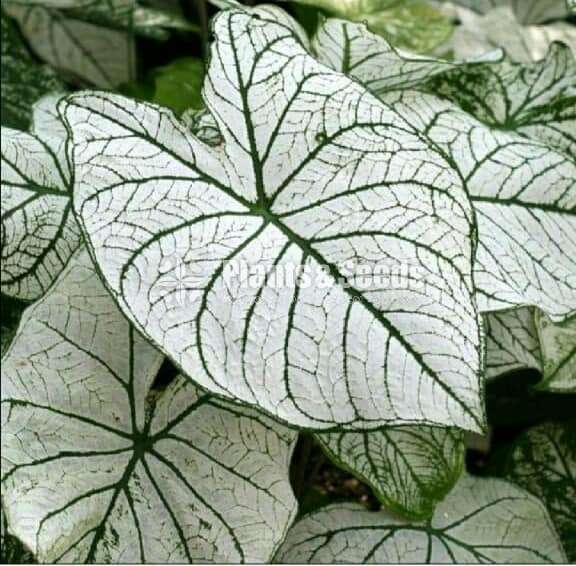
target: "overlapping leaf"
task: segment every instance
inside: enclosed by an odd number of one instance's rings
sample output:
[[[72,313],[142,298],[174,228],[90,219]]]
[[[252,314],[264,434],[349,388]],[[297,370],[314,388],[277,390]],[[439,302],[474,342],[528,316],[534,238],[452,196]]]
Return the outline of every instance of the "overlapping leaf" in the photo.
[[[523,490],[503,480],[480,479],[464,476],[455,488],[437,508],[432,520],[426,523],[407,523],[385,512],[370,512],[358,504],[334,504],[305,517],[291,529],[276,558],[277,562],[300,563],[523,563],[556,563],[566,561],[561,544],[543,504]]]
[[[72,212],[70,176],[64,150],[66,135],[64,127],[55,114],[55,105],[58,98],[51,96],[40,101],[35,107],[33,133],[26,133],[2,127],[1,146],[2,178],[1,183],[1,248],[0,265],[2,277],[1,287],[2,292],[17,298],[29,300],[38,298],[52,283],[81,242],[80,232]]]
[[[483,421],[479,378],[479,337],[471,283],[471,212],[457,173],[401,116],[372,96],[357,83],[316,63],[289,28],[237,11],[225,11],[214,21],[216,40],[205,87],[205,100],[226,142],[214,149],[195,139],[168,111],[109,95],[81,93],[68,99],[66,116],[75,140],[76,211],[104,277],[126,314],[193,379],[209,390],[259,407],[294,425],[326,429],[341,425],[356,427],[429,422],[479,430]],[[383,271],[400,277],[377,279]],[[259,270],[264,275],[254,284],[253,274]]]
[[[135,332],[119,311],[94,270],[86,252],[76,254],[47,295],[26,313],[18,333],[2,364],[2,495],[10,529],[44,562],[130,562],[175,563],[203,561],[231,563],[268,561],[295,515],[296,505],[288,480],[288,466],[296,434],[257,414],[217,401],[179,376],[161,391],[150,388],[164,357]]]
[[[32,3],[6,2],[5,9],[18,21],[22,32],[37,55],[52,66],[69,73],[74,77],[104,88],[111,88],[132,79],[134,75],[134,50],[132,25],[121,20],[120,27],[114,27],[83,19],[84,11],[81,18],[72,13]]]
[[[492,379],[518,369],[530,368],[540,370],[542,369],[541,351],[532,307],[521,307],[515,309],[493,313],[486,315],[486,378]]]
[[[476,210],[479,229],[479,245],[475,277],[479,292],[479,307],[486,312],[524,305],[536,305],[556,321],[571,315],[576,307],[576,163],[569,153],[573,145],[574,102],[572,78],[576,69],[565,49],[559,46],[551,50],[548,61],[526,68],[508,62],[478,65],[466,65],[440,75],[418,88],[443,90],[460,103],[461,109],[446,101],[414,91],[381,91],[381,96],[397,110],[412,116],[412,122],[448,155],[461,172]],[[494,76],[493,83],[499,82],[499,86],[486,102],[480,98],[485,86],[478,86],[481,80],[460,81],[458,95],[443,76],[479,77],[485,75]],[[359,80],[378,86],[374,69],[359,64],[348,72]],[[468,110],[487,122],[480,122],[463,110]],[[336,62],[329,49],[326,62]],[[437,63],[431,61],[431,74],[437,70]],[[386,68],[380,68],[381,77],[387,77]],[[354,24],[347,24],[349,30],[355,30]],[[541,142],[526,136],[539,137]],[[398,57],[399,66],[405,61]]]
[[[569,561],[576,561],[576,508],[573,504],[576,499],[576,420],[565,423],[546,424],[531,429],[518,440],[513,450],[508,477],[544,501],[563,541]]]
[[[576,154],[576,57],[564,44],[553,44],[544,59],[535,63],[527,64],[514,63],[508,57],[499,63],[470,66],[460,66],[433,79],[428,86],[429,90],[454,102],[479,120],[491,127],[514,131],[527,137],[539,140],[565,152],[573,158]]]
[[[416,55],[412,53],[399,51],[380,36],[370,31],[366,25],[330,18],[321,24],[313,40],[312,47],[321,62],[336,70],[357,77],[373,92],[380,94],[392,89],[407,88],[420,84],[436,75],[462,65],[473,66],[482,61],[499,61],[503,54],[497,50],[478,59],[467,62],[453,62]]]
[[[1,63],[0,67],[1,75],[1,122],[3,126],[21,130],[28,130],[32,113],[32,105],[45,94],[55,91],[62,90],[62,85],[50,69],[35,62],[18,35],[13,23],[1,9]]]
[[[364,433],[334,433],[316,434],[315,437],[332,460],[370,485],[386,509],[406,517],[417,519],[428,518],[432,513],[436,504],[451,490],[462,472],[464,460],[464,446],[462,434],[447,428],[421,427],[392,427]]]

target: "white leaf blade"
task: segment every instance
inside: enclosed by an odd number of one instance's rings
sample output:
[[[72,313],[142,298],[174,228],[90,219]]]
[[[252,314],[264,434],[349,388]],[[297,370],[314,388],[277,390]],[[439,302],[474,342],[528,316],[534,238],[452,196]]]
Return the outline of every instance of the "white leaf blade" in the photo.
[[[335,561],[351,563],[455,563],[520,562],[524,563],[563,562],[566,558],[543,503],[512,484],[501,480],[480,479],[464,476],[456,487],[438,507],[430,523],[406,523],[385,512],[371,512],[356,504],[334,504],[305,517],[293,527],[275,559],[279,563],[331,563]]]
[[[54,103],[59,98],[50,96],[48,100],[44,99],[35,107],[33,128],[37,128],[38,133],[26,133],[2,127],[1,155],[2,165],[1,198],[2,202],[1,224],[2,228],[1,261],[2,291],[11,296],[26,300],[37,299],[51,284],[80,244],[81,238],[79,229],[73,216],[70,189],[70,175],[64,153],[65,140],[63,126],[50,112],[54,111]]]
[[[288,467],[296,434],[257,414],[219,402],[179,377],[161,393],[149,389],[164,357],[134,332],[100,282],[85,251],[70,261],[60,279],[43,299],[25,313],[20,329],[3,362],[2,397],[2,493],[12,531],[33,549],[41,561],[152,562],[191,562],[210,559],[216,562],[267,562],[277,547],[297,510],[288,479]]]
[[[297,426],[329,428],[339,424],[364,427],[393,422],[423,422],[480,428],[483,420],[478,381],[479,338],[469,273],[471,254],[471,215],[458,178],[436,152],[430,149],[398,115],[367,94],[360,86],[316,64],[289,29],[239,12],[224,12],[215,22],[216,43],[204,96],[226,141],[222,148],[208,148],[193,138],[168,112],[108,95],[79,95],[69,98],[66,116],[75,138],[76,210],[102,272],[127,315],[195,381],[213,391],[258,406]],[[242,289],[243,281],[228,283],[221,276],[225,262],[234,259],[239,265],[261,263],[268,274],[303,264],[307,277],[317,276],[325,266],[332,281],[339,276],[336,265],[350,258],[351,247],[366,246],[365,262],[374,266],[378,246],[396,250],[388,256],[392,270],[404,262],[431,272],[432,287],[447,299],[424,306],[418,293],[376,287],[369,295],[353,289],[272,289],[266,281],[259,289]],[[328,358],[352,327],[365,336],[351,336],[353,346],[372,365],[390,375],[389,393],[368,398],[373,377],[357,366],[345,352]],[[181,267],[203,264],[185,298],[188,308],[170,304],[178,294],[165,286],[178,270],[173,264],[159,281],[156,275],[164,255]],[[383,198],[372,185],[397,185],[403,206],[387,211]],[[404,370],[370,355],[373,340],[390,348],[390,359],[404,359]],[[368,141],[387,158],[379,165],[366,161],[358,143]],[[348,167],[315,158],[339,151],[340,144],[348,147]],[[311,325],[309,305],[340,305],[325,316],[320,308],[312,307],[321,319]],[[255,330],[228,322],[237,320],[261,325],[264,344],[250,334]],[[123,226],[126,218],[146,218],[143,226],[131,225],[129,239]],[[343,96],[358,103],[357,111],[342,114]],[[155,298],[149,306],[138,298],[143,287]],[[348,196],[343,188],[353,182],[360,196]],[[410,376],[411,390],[407,393],[398,374]],[[194,199],[175,214],[188,190]],[[301,112],[311,117],[304,129],[289,125],[302,123]],[[433,222],[419,210],[422,206],[439,217]],[[388,157],[387,147],[409,151]],[[406,224],[394,217],[402,213],[414,221]],[[380,226],[391,222],[392,232],[382,234]],[[332,118],[320,122],[322,105]],[[127,138],[139,148],[127,154]],[[256,47],[265,66],[255,65]],[[233,53],[244,52],[240,67]],[[353,371],[348,390],[344,374]],[[287,86],[282,77],[299,78]],[[271,319],[269,303],[279,309]],[[425,323],[429,332],[413,332]],[[318,371],[319,384],[308,376]],[[396,309],[401,302],[412,306]],[[233,300],[222,304],[223,295]]]

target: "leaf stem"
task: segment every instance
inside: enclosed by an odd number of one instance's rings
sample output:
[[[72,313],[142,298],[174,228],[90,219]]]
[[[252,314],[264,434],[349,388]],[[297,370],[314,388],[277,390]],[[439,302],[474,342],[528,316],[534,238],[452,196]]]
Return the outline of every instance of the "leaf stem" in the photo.
[[[207,7],[206,0],[194,0],[195,4],[196,11],[199,21],[202,46],[202,52],[204,60],[207,61],[208,53],[208,37],[209,33],[208,22],[208,12]]]

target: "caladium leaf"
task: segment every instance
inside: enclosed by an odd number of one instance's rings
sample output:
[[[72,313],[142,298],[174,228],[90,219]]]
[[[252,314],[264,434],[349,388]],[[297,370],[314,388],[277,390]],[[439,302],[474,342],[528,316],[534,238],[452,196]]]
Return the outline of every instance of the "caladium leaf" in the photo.
[[[470,57],[497,47],[503,47],[512,59],[521,62],[528,62],[540,60],[545,56],[551,44],[556,41],[565,42],[576,54],[576,28],[567,22],[559,22],[547,25],[534,25],[524,26],[519,22],[510,6],[501,6],[482,16],[463,8],[458,10],[458,15],[461,23],[455,30],[450,42],[454,55],[459,59]]]
[[[462,65],[474,66],[482,62],[495,62],[500,60],[504,54],[499,50],[495,50],[475,60],[460,62],[454,62],[422,56],[398,50],[380,36],[370,31],[365,24],[349,22],[333,18],[324,21],[319,27],[312,41],[312,48],[320,61],[334,69],[358,78],[374,93],[381,94],[389,90],[407,88],[424,83],[436,75]]]
[[[231,9],[217,16],[214,26],[216,38],[203,94],[226,143],[215,148],[201,143],[167,111],[112,95],[81,93],[67,99],[66,118],[74,137],[75,210],[106,282],[129,318],[194,380],[211,391],[259,407],[294,425],[322,429],[424,423],[480,429],[484,421],[478,376],[480,339],[471,283],[471,213],[460,179],[446,161],[398,114],[372,96],[356,82],[317,63],[287,27]],[[379,275],[404,269],[410,273],[391,284]],[[410,289],[425,279],[431,295]]]
[[[450,103],[421,93],[405,91],[394,95],[395,107],[400,113],[404,107],[412,116],[412,121],[449,155],[462,173],[477,215],[479,244],[476,258],[475,273],[479,308],[484,312],[509,309],[524,305],[533,305],[545,312],[555,323],[573,315],[576,304],[576,162],[567,155],[544,144],[507,131],[489,128]],[[392,95],[387,95],[385,100],[392,101]]]
[[[150,388],[164,357],[136,333],[121,314],[96,273],[86,252],[82,251],[74,257],[46,296],[25,312],[19,331],[2,363],[2,497],[10,529],[42,562],[177,563],[203,561],[230,563],[268,561],[294,517],[297,505],[288,481],[288,465],[297,434],[258,414],[220,402],[179,376],[162,390]]]
[[[490,127],[512,130],[529,138],[537,139],[565,152],[570,156],[576,155],[576,58],[567,46],[554,43],[543,60],[530,64],[518,64],[507,58],[496,64],[460,66],[431,80],[427,88],[432,92],[449,99]]]
[[[534,317],[534,309],[530,307],[521,307],[505,311],[497,312],[486,315],[486,378],[492,379],[518,369],[530,368],[538,370],[542,369],[541,351]]]
[[[537,311],[534,316],[541,350],[543,379],[537,386],[541,389],[556,392],[576,392],[576,315],[562,323],[554,324],[546,315]]]
[[[3,126],[21,130],[27,130],[30,124],[32,112],[32,105],[40,98],[49,92],[62,90],[62,86],[52,71],[47,67],[37,64],[33,59],[18,34],[12,21],[7,17],[2,8],[1,12],[1,62],[0,66],[1,76],[1,122]]]
[[[486,368],[488,378],[497,377],[509,371],[522,368],[531,368],[539,370],[542,374],[542,379],[537,385],[537,389],[560,393],[576,392],[576,316],[560,323],[554,323],[543,313],[536,309],[525,307],[499,313],[492,313],[486,316],[487,332]]]
[[[554,563],[566,561],[562,547],[546,510],[541,502],[521,489],[506,481],[493,479],[478,479],[464,475],[455,488],[437,508],[430,522],[411,523],[405,522],[384,511],[376,512],[368,511],[359,504],[334,504],[306,516],[291,529],[276,558],[281,563],[485,563],[491,562],[530,563]]]
[[[81,234],[72,212],[70,174],[64,152],[65,130],[63,125],[54,114],[57,97],[50,97],[39,102],[34,111],[33,133],[26,133],[2,127],[1,138],[1,153],[2,175],[0,196],[2,207],[1,219],[0,266],[2,278],[1,286],[2,292],[10,296],[28,300],[37,299],[50,286],[81,242]]]
[[[428,518],[432,513],[436,504],[450,491],[462,473],[465,453],[462,433],[448,428],[408,426],[404,427],[391,427],[368,432],[334,433],[315,434],[315,437],[329,457],[338,465],[348,470],[371,486],[375,494],[387,509],[406,517],[416,519]]]
[[[19,23],[22,32],[37,55],[52,66],[67,72],[80,79],[102,88],[112,88],[133,78],[135,73],[133,35],[131,28],[115,28],[91,22],[52,8],[34,5],[28,6],[6,2],[5,7]]]
[[[545,424],[531,429],[520,437],[513,448],[509,465],[508,477],[542,500],[546,505],[562,539],[569,561],[576,561],[576,508],[574,504],[576,497],[576,421]]]
[[[381,91],[380,96],[402,114],[411,116],[411,123],[424,133],[450,157],[461,172],[476,210],[479,230],[479,247],[476,259],[475,278],[479,293],[479,307],[486,312],[514,308],[520,305],[535,305],[556,321],[569,317],[576,308],[576,193],[576,162],[565,152],[525,136],[533,135],[562,147],[571,146],[574,138],[570,126],[574,119],[572,87],[563,77],[573,77],[574,64],[568,63],[565,49],[559,46],[551,51],[550,58],[559,65],[550,70],[541,64],[523,69],[509,63],[493,65],[503,73],[506,68],[512,77],[525,79],[519,86],[510,78],[508,89],[501,87],[490,106],[469,94],[476,107],[462,95],[454,94],[464,109],[469,109],[483,119],[480,109],[486,114],[493,113],[493,122],[481,122],[446,100],[414,91]],[[378,85],[373,69],[358,65],[349,72],[358,80]],[[511,118],[503,107],[509,108],[513,105],[518,133],[505,131],[503,125]],[[440,75],[421,88],[425,89],[446,82]],[[460,67],[462,74],[474,75],[475,66]],[[563,246],[558,245],[558,234],[562,234]],[[477,88],[474,81],[466,90]],[[380,76],[387,77],[385,66]],[[537,113],[544,123],[538,124]],[[478,65],[480,70],[491,65]],[[327,56],[325,62],[336,61]],[[430,63],[433,70],[437,63]]]

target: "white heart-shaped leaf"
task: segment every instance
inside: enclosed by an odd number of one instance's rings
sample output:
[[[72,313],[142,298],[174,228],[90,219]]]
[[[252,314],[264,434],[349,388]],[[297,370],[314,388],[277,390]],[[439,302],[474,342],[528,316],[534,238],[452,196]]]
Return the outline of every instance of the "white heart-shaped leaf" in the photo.
[[[569,561],[576,561],[576,508],[573,503],[576,499],[576,420],[563,423],[548,423],[531,429],[520,437],[513,447],[507,475],[510,479],[541,499],[546,505],[562,539]]]
[[[276,558],[281,563],[437,563],[556,563],[566,561],[561,544],[543,504],[523,490],[506,481],[493,479],[477,479],[464,475],[455,488],[437,508],[432,519],[425,523],[407,523],[384,511],[372,512],[357,504],[334,504],[313,513],[300,520],[290,531]]]
[[[258,414],[217,401],[179,376],[163,390],[150,389],[164,357],[137,334],[121,314],[101,282],[85,251],[71,260],[61,276],[44,298],[26,311],[17,335],[2,363],[2,497],[11,531],[43,562],[186,562],[207,561],[228,563],[268,561],[294,517],[297,506],[288,481],[288,465],[297,434]]]
[[[315,434],[315,437],[329,457],[338,465],[348,470],[371,486],[375,494],[387,509],[406,517],[417,519],[428,518],[432,513],[436,504],[451,490],[462,472],[464,463],[464,445],[461,433],[451,429],[417,426],[391,427],[365,432]]]
[[[37,299],[50,286],[81,242],[81,234],[72,212],[70,174],[64,153],[65,137],[64,127],[54,114],[57,97],[50,97],[39,102],[34,111],[33,133],[26,133],[2,127],[1,140],[1,155],[2,175],[0,196],[2,205],[1,222],[1,251],[0,264],[2,279],[1,288],[3,293],[22,299]]]
[[[196,382],[215,393],[254,405],[294,425],[323,429],[344,425],[351,428],[420,423],[451,425],[478,430],[484,421],[479,379],[479,329],[471,282],[471,210],[457,173],[405,119],[348,78],[316,63],[289,28],[243,12],[225,11],[214,22],[216,39],[203,93],[226,143],[214,149],[200,142],[168,111],[107,94],[77,94],[68,99],[65,114],[74,138],[75,210],[106,282],[128,317]]]
[[[1,122],[3,126],[21,130],[27,130],[31,121],[32,111],[32,105],[42,96],[53,91],[62,90],[62,86],[52,71],[46,67],[38,64],[34,61],[18,34],[12,21],[7,17],[2,8],[1,13],[1,63],[0,67],[1,75]]]

